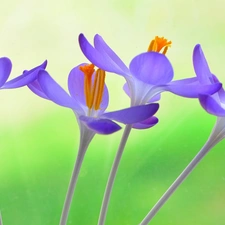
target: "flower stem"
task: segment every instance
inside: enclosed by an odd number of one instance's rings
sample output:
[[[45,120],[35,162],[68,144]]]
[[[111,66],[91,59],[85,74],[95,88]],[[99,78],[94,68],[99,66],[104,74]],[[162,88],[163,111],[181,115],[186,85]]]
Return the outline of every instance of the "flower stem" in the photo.
[[[165,203],[174,192],[180,185],[191,172],[197,165],[201,160],[209,151],[213,146],[207,142],[206,143],[199,152],[194,158],[183,171],[178,177],[167,190],[146,216],[139,225],[147,225],[152,219],[159,210]]]
[[[98,225],[104,225],[107,211],[110,198],[112,189],[114,182],[116,174],[124,149],[125,146],[131,130],[132,129],[132,125],[126,125],[121,141],[112,167],[111,170],[108,180],[103,199],[101,209],[99,218]]]
[[[84,157],[85,154],[90,142],[94,135],[95,134],[93,134],[83,127],[80,127],[81,131],[80,144],[79,146],[77,158],[75,163],[72,175],[68,189],[66,197],[64,204],[63,210],[61,215],[60,224],[61,225],[66,225],[70,208],[74,192],[76,186],[77,180],[80,170]]]

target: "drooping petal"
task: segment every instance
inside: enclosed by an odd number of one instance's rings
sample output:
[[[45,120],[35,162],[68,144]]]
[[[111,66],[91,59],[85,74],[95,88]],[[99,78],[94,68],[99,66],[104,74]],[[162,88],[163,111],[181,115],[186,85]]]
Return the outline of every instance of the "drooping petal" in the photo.
[[[136,129],[147,129],[152,127],[158,123],[158,118],[153,116],[153,117],[148,118],[148,119],[138,123],[133,124],[132,127]]]
[[[112,112],[105,113],[101,116],[108,119],[115,120],[122,123],[127,124],[133,124],[138,122],[143,121],[154,115],[157,111],[159,107],[159,104],[157,103],[154,103],[146,105],[135,106],[128,108]]]
[[[43,91],[41,88],[40,84],[39,84],[38,80],[34,80],[34,81],[27,85],[30,90],[34,93],[40,97],[45,98],[45,99],[50,100],[47,96]]]
[[[39,72],[38,79],[40,86],[43,91],[48,98],[52,101],[59,105],[70,108],[74,110],[79,110],[80,108],[79,106],[73,98],[56,82],[54,80],[48,73],[47,71],[43,70]]]
[[[118,73],[127,76],[125,75],[129,74],[129,70],[125,64],[123,62],[116,54],[106,43],[100,35],[96,34],[94,38],[94,45],[97,50],[105,57],[103,58],[109,58],[109,60],[112,60],[112,65],[114,65],[114,69],[115,73]]]
[[[11,72],[12,68],[12,64],[10,60],[10,59],[7,58],[7,57],[4,57],[0,58],[0,87],[4,85],[8,78]]]
[[[26,85],[30,83],[36,79],[39,71],[45,69],[47,65],[47,61],[45,61],[42,64],[28,71],[24,71],[23,74],[5,83],[2,87],[4,89],[18,88]]]
[[[84,64],[80,64],[71,70],[71,71],[68,78],[68,87],[70,94],[75,100],[77,102],[81,105],[86,108],[86,103],[84,91],[84,76],[83,72],[79,69],[81,65],[86,65]],[[99,111],[102,112],[106,109],[108,105],[109,99],[108,89],[106,85],[104,85],[104,89]],[[93,81],[94,79],[94,74],[93,76]]]
[[[211,82],[212,75],[210,71],[209,67],[203,52],[201,48],[200,44],[197,44],[194,49],[193,54],[193,63],[195,72],[200,82],[200,83],[205,84],[210,84]]]
[[[213,97],[213,96],[208,95],[204,95],[200,94],[199,97],[199,99],[200,103],[205,110],[209,113],[214,115],[224,117],[225,115],[225,110]]]
[[[182,85],[195,84],[199,84],[199,81],[197,77],[190,77],[192,78],[188,78],[172,81],[168,84],[178,85]]]
[[[130,66],[130,70],[133,75],[134,76],[138,79],[149,84],[156,85],[161,85],[166,84],[172,80],[173,76],[173,70],[172,66],[169,61],[166,57],[165,55],[155,52],[147,52],[141,54],[137,56],[131,61]]]
[[[103,55],[103,49],[102,52],[100,52],[91,45],[87,40],[83,34],[80,34],[79,37],[79,41],[80,47],[83,53],[89,61],[93,63],[96,66],[103,70],[110,72],[117,73],[115,74],[126,76],[126,73],[122,70],[121,69],[105,52]]]
[[[209,94],[209,95],[213,94],[219,90],[222,86],[222,84],[220,83],[215,83],[217,84],[201,85],[202,84],[194,85],[168,85],[165,89],[177,95],[184,96],[182,97],[194,98],[198,98],[198,95],[201,94]]]
[[[99,119],[91,117],[83,116],[82,115],[79,119],[85,123],[87,127],[88,127],[92,130],[99,134],[111,134],[121,129],[121,127],[116,123],[108,119]]]

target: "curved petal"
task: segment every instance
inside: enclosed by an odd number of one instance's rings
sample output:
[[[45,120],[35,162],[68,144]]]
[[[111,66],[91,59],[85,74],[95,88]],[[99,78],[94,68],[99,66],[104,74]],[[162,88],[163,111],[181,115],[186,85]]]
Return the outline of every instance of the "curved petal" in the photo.
[[[12,64],[9,58],[5,57],[1,57],[3,58],[0,58],[0,87],[4,85],[8,78],[11,72],[12,68]]]
[[[59,84],[55,82],[51,76],[49,75],[47,71],[43,70],[39,72],[38,79],[40,86],[43,91],[48,98],[52,101],[59,105],[70,108],[74,110],[78,110],[80,109],[79,105],[77,105],[76,101],[62,88]]]
[[[216,84],[204,85],[169,85],[166,87],[167,91],[169,91],[177,95],[190,98],[198,98],[199,94],[209,94],[209,95],[213,94],[218,91],[222,86],[221,82]]]
[[[120,73],[125,73],[122,75],[126,75],[129,74],[129,70],[125,64],[123,62],[116,54],[106,43],[100,35],[96,34],[94,38],[94,45],[97,50],[105,57],[110,57],[108,58],[114,62],[111,64],[115,66],[114,70],[118,72],[119,72],[118,69],[120,70]]]
[[[181,85],[194,84],[199,84],[199,82],[197,77],[191,77],[193,78],[188,78],[172,81],[168,84],[173,84],[176,85],[174,84],[179,85],[177,84]]]
[[[207,62],[203,52],[200,45],[201,44],[197,44],[194,49],[193,54],[193,64],[196,75],[198,78],[200,82],[200,83],[205,84],[209,84],[211,83],[210,79],[212,78],[212,74],[211,73]]]
[[[99,134],[111,134],[121,129],[121,127],[119,125],[112,121],[107,119],[98,119],[91,117],[81,116],[79,119],[85,123],[87,127]]]
[[[136,106],[112,112],[105,113],[101,116],[108,119],[110,119],[115,120],[122,123],[127,124],[132,124],[145,120],[154,115],[157,111],[159,107],[159,104],[157,103],[152,103],[152,104]]]
[[[115,74],[126,76],[126,73],[120,69],[116,63],[108,56],[106,54],[103,54],[93,47],[87,40],[83,34],[80,34],[79,37],[79,41],[80,47],[83,53],[89,61],[93,63],[96,66],[103,70],[110,72],[117,73]]]
[[[75,100],[75,101],[86,108],[86,103],[84,91],[84,76],[83,72],[78,68],[82,65],[86,65],[84,64],[85,63],[81,64],[72,69],[68,77],[68,87],[70,94]],[[107,108],[109,100],[109,96],[107,87],[108,86],[104,85],[104,89],[102,99],[102,101],[100,105],[100,110],[98,111],[103,112]],[[94,79],[94,75],[93,78]],[[94,80],[92,81],[94,82]]]
[[[173,76],[173,70],[172,66],[169,61],[166,57],[165,55],[155,52],[147,52],[141,54],[137,56],[131,61],[130,66],[130,70],[133,76],[134,76],[138,79],[149,84],[157,85],[161,85],[166,84],[172,80]]]
[[[200,94],[199,96],[199,100],[201,105],[208,113],[218,116],[224,117],[225,115],[225,110],[222,106],[221,108],[220,102],[219,104],[212,96],[208,95],[204,95]]]
[[[39,71],[45,69],[47,65],[47,59],[45,62],[40,65],[28,71],[24,71],[23,74],[5,83],[2,88],[5,89],[18,88],[26,85],[33,81],[37,78],[38,74]]]
[[[133,127],[135,129],[147,129],[152,127],[158,123],[158,118],[153,116],[153,117],[148,118],[148,119],[138,123],[133,124],[132,128]]]
[[[40,97],[44,98],[48,100],[50,100],[45,94],[41,88],[40,84],[39,84],[38,80],[36,80],[27,85],[30,90],[34,93]]]

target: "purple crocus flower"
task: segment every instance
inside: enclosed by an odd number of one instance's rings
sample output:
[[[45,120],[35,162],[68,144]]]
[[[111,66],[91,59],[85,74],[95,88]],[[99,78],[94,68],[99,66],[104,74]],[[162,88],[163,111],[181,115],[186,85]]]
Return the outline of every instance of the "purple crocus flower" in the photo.
[[[72,69],[68,78],[68,87],[70,95],[61,87],[53,79],[45,70],[40,71],[37,80],[27,86],[32,90],[32,91],[41,97],[48,99],[59,105],[72,109],[77,117],[81,130],[85,130],[85,126],[89,128],[85,131],[90,135],[84,134],[87,136],[91,136],[96,133],[103,134],[111,134],[122,128],[116,123],[113,120],[126,124],[133,124],[133,126],[138,128],[140,126],[139,122],[141,122],[144,127],[145,121],[151,120],[152,125],[158,122],[152,117],[158,109],[159,105],[155,103],[151,104],[132,107],[125,109],[112,112],[105,112],[109,102],[108,90],[104,82],[105,76],[105,72],[99,69],[95,72],[93,63],[92,65],[82,64]]]
[[[0,89],[7,89],[18,88],[26,85],[34,81],[37,77],[39,70],[44,69],[46,68],[47,62],[46,60],[43,64],[42,64],[30,70],[24,71],[25,72],[21,75],[9,81],[7,81],[11,72],[12,68],[12,64],[9,58],[5,57],[1,57],[3,58],[0,58]]]
[[[166,39],[157,37],[151,42],[147,52],[142,53],[136,56],[132,59],[128,68],[124,63],[106,43],[100,35],[95,35],[94,40],[94,47],[89,43],[83,34],[79,34],[79,43],[82,51],[87,58],[89,60],[98,67],[102,69],[122,76],[126,79],[126,83],[124,87],[125,92],[131,97],[131,105],[137,105],[142,104],[158,99],[158,94],[164,91],[168,91],[181,96],[191,98],[197,98],[199,93],[213,94],[221,88],[221,84],[216,82],[212,83],[202,84],[198,77],[190,78],[176,81],[172,81],[173,77],[173,69],[171,64],[165,55],[166,51],[171,44]],[[163,50],[162,54],[159,52]]]
[[[54,80],[45,70],[40,71],[37,80],[27,86],[33,91],[33,92],[41,97],[52,101],[59,105],[72,109],[76,116],[80,129],[80,144],[76,161],[71,179],[66,198],[61,218],[60,224],[65,225],[68,217],[69,210],[81,165],[88,146],[90,142],[96,133],[103,134],[110,134],[118,131],[121,127],[116,123],[113,120],[126,124],[132,124],[140,126],[139,122],[141,122],[142,126],[149,126],[145,121],[151,120],[152,126],[157,123],[157,120],[151,119],[160,106],[156,103],[146,105],[136,106],[117,111],[105,113],[105,111],[108,105],[109,96],[108,95],[108,91],[104,81],[105,79],[105,71],[99,69],[95,71],[94,69],[94,65],[82,64],[71,70],[68,79],[68,87],[70,95],[58,84]],[[144,127],[140,127],[141,130]]]
[[[221,88],[215,93],[210,94],[208,93],[199,91],[198,97],[201,104],[204,109],[209,113],[217,116],[217,120],[215,125],[208,139],[204,145],[193,159],[176,179],[172,184],[153,207],[141,222],[140,225],[144,225],[148,224],[159,210],[174,192],[193,170],[209,151],[218,143],[225,138],[225,92],[223,88]],[[193,56],[193,64],[194,68],[198,81],[202,85],[206,85],[211,86],[209,85],[220,84],[216,76],[212,74],[200,45],[198,44],[194,47]]]

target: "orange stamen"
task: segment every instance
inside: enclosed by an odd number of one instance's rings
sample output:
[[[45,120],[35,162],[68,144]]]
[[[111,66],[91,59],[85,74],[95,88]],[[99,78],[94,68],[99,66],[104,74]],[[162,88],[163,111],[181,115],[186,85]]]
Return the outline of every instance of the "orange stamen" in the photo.
[[[172,43],[173,42],[169,41],[163,37],[160,37],[156,36],[155,39],[153,39],[150,43],[149,47],[148,48],[148,52],[152,51],[159,52],[162,50],[163,52],[161,53],[165,55],[168,49],[169,46],[170,48]]]
[[[84,92],[86,100],[86,104],[90,110],[92,107],[92,92],[91,94],[92,90],[92,76],[95,70],[94,71],[94,66],[93,64],[89,64],[89,65],[80,66],[80,70],[84,73],[85,76],[84,81]]]
[[[99,110],[102,99],[104,90],[105,78],[105,71],[98,69],[95,74],[94,81],[93,83],[92,81],[92,77],[94,73],[94,65],[93,64],[82,66],[81,65],[80,69],[84,74],[85,75],[84,82],[84,92],[86,99],[86,104],[89,109]]]

